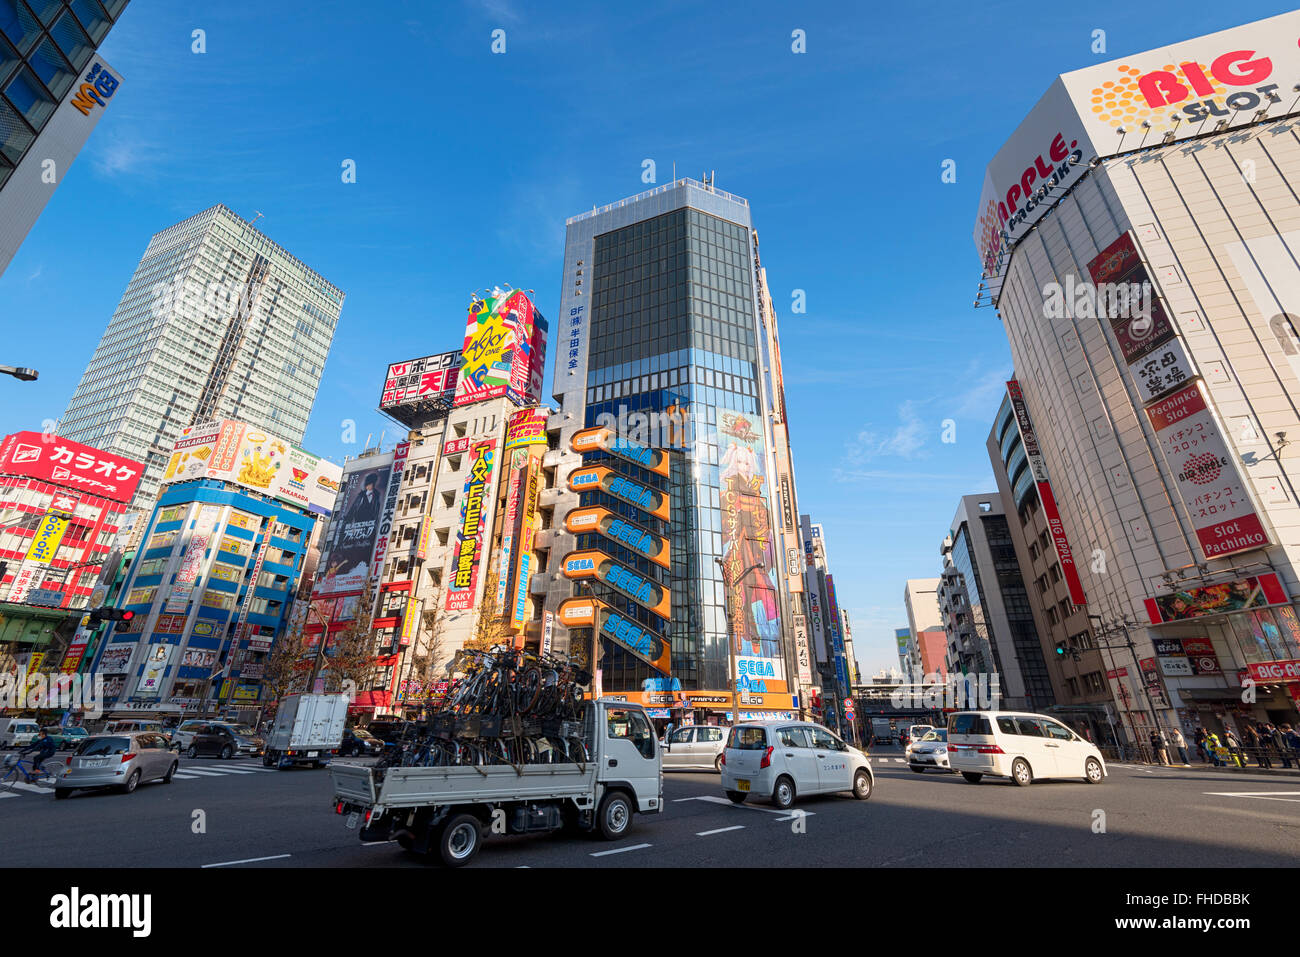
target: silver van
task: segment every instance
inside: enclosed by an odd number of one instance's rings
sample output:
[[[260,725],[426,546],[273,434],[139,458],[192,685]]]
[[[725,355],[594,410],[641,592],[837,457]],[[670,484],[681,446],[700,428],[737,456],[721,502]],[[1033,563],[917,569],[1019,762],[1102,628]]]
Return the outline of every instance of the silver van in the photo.
[[[0,749],[9,749],[28,746],[40,730],[38,723],[34,719],[26,718],[0,718]]]

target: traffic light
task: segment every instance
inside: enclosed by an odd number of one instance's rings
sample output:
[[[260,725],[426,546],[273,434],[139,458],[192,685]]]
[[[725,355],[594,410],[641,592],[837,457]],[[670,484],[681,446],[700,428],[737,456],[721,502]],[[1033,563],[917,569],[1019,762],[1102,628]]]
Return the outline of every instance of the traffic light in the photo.
[[[1068,653],[1067,645],[1065,641],[1057,642],[1055,649],[1057,657],[1065,657]]]
[[[90,611],[88,623],[92,625],[104,621],[117,621],[128,622],[132,620],[135,612],[104,606]]]

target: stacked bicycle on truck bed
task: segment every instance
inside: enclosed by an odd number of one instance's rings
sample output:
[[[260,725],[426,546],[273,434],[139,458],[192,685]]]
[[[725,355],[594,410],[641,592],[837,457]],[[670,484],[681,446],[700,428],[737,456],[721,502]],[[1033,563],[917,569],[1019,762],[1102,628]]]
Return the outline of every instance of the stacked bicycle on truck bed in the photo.
[[[498,647],[488,651],[462,650],[450,667],[464,676],[456,680],[423,726],[415,734],[388,749],[378,763],[379,767],[438,767],[575,763],[584,766],[591,757],[582,736],[583,686],[590,681],[590,674],[549,656],[538,656],[512,647]]]

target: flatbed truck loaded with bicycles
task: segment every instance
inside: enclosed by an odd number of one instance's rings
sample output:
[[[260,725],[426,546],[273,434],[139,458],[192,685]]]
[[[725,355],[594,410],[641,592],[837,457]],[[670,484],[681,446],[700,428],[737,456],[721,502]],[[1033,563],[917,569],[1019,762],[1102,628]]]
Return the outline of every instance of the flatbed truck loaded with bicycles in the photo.
[[[585,707],[581,725],[582,751],[564,754],[565,759],[547,763],[486,763],[380,767],[337,761],[331,764],[336,814],[347,815],[349,828],[364,822],[359,831],[362,842],[394,840],[404,849],[458,867],[477,855],[486,834],[519,834],[558,830],[594,833],[613,841],[627,834],[634,814],[663,812],[661,757],[650,720],[640,706],[605,698]]]

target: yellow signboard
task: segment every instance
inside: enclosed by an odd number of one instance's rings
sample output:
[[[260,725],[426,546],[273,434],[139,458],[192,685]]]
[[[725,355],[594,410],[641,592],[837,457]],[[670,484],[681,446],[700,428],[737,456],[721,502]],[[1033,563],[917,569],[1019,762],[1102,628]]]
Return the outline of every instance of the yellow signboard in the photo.
[[[47,565],[52,561],[69,524],[67,519],[52,512],[42,517],[26,557],[27,561]]]

